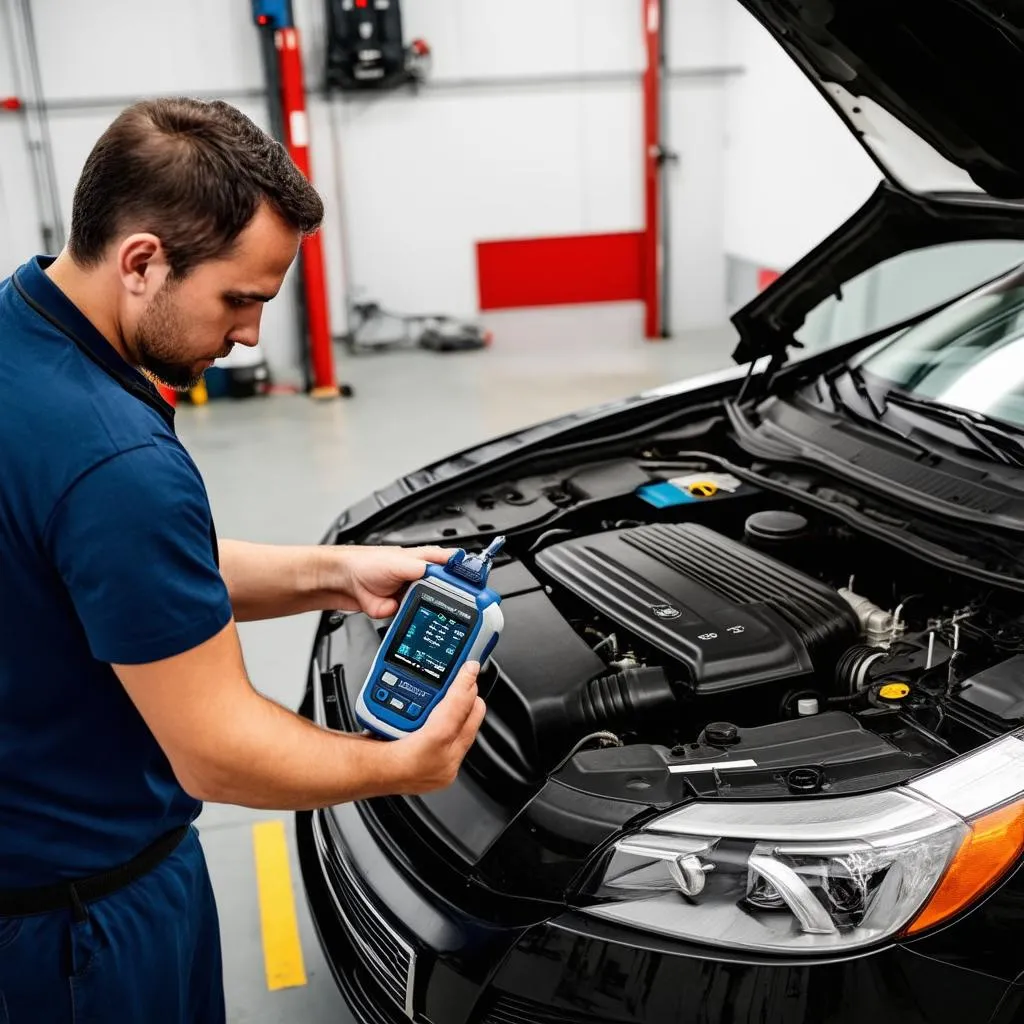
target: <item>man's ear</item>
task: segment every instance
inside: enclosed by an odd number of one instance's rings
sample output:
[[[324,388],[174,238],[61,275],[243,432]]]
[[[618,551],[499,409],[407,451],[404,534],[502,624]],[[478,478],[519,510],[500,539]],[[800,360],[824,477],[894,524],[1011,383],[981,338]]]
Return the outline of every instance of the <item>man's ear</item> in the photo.
[[[159,236],[149,233],[136,233],[125,238],[118,247],[117,256],[117,269],[123,285],[130,294],[137,297],[155,294],[162,285],[170,270]]]

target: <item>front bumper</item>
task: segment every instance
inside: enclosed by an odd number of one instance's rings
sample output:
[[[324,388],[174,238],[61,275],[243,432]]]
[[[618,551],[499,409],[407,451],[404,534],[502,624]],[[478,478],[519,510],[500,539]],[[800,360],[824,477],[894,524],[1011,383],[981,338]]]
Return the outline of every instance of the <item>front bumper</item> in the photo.
[[[300,865],[311,914],[326,958],[345,999],[357,1020],[369,1024],[407,1024],[411,1020],[425,1024],[456,1024],[481,1019],[476,1013],[480,994],[488,989],[489,977],[523,934],[522,926],[476,917],[415,885],[392,859],[378,845],[354,803],[326,811],[298,814],[296,823]]]
[[[715,957],[707,951],[617,928],[568,910],[530,924],[511,925],[477,916],[420,886],[390,850],[384,849],[363,817],[368,811],[352,804],[298,817],[299,854],[307,896],[324,951],[351,1011],[362,1024],[631,1024],[944,1024],[1010,1024],[1024,1019],[1024,988],[975,971],[953,966],[900,946],[844,960],[810,963]]]

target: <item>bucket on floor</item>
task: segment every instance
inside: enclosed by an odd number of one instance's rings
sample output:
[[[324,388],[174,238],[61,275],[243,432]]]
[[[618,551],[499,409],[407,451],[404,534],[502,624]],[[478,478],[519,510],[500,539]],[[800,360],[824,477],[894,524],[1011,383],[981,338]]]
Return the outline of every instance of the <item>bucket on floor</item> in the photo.
[[[236,345],[231,352],[206,374],[209,388],[210,375],[214,369],[221,371],[224,375],[222,380],[224,396],[234,398],[247,398],[268,393],[272,383],[269,367],[260,348]]]

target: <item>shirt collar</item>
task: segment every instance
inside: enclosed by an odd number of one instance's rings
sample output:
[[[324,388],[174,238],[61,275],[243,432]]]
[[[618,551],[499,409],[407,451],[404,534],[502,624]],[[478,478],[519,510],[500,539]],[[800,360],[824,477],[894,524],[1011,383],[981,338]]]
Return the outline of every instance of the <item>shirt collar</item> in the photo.
[[[74,341],[88,349],[89,353],[116,375],[144,388],[159,398],[159,392],[148,378],[124,359],[92,323],[51,279],[44,272],[56,259],[52,256],[36,256],[23,265],[18,274],[18,282],[27,294],[37,303],[42,306]]]

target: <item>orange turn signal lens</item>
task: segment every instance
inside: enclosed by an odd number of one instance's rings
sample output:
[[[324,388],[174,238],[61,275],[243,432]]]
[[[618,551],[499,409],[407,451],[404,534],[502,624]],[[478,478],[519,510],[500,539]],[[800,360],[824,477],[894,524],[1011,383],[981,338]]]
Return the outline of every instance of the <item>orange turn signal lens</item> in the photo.
[[[905,935],[915,935],[948,919],[976,900],[1005,875],[1024,851],[1024,802],[1016,802],[985,814],[970,823],[971,831],[963,841],[938,886],[919,914],[904,931]]]

